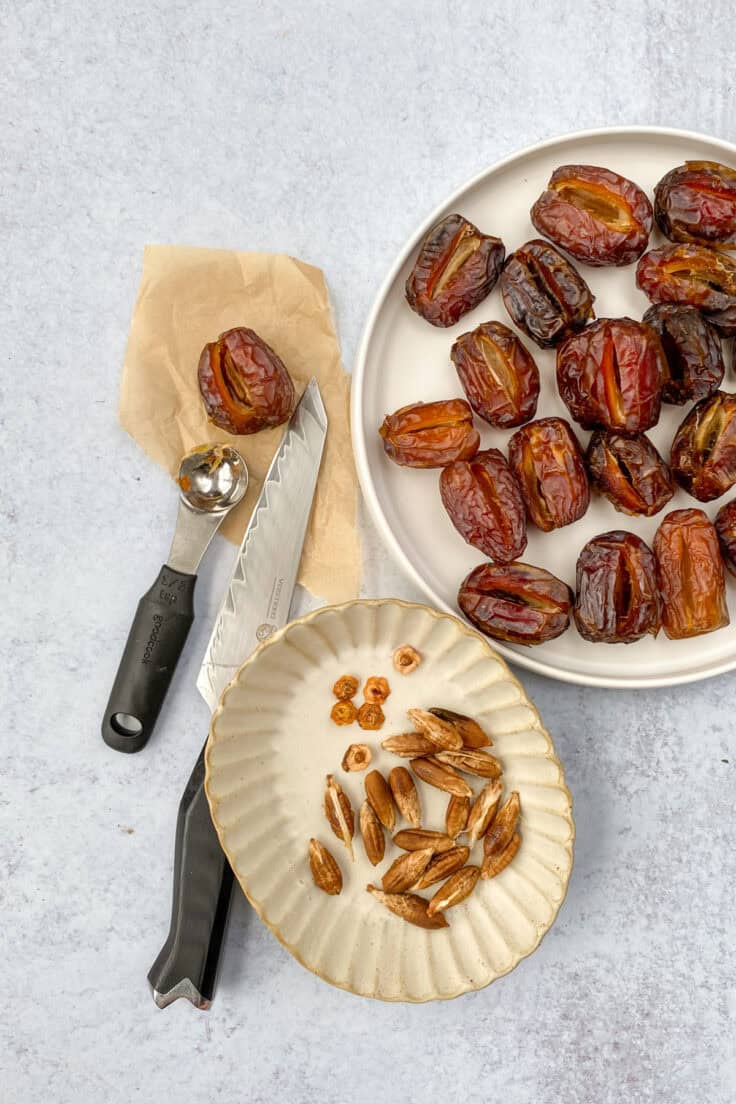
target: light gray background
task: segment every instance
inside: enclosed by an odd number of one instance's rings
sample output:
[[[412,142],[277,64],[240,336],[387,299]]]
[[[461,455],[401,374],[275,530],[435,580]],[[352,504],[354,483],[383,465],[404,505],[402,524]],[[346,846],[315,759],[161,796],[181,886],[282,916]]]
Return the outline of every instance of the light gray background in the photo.
[[[232,550],[219,541],[198,594],[198,621],[154,743],[138,758],[115,756],[98,739],[99,719],[136,600],[166,554],[176,506],[172,486],[118,427],[115,416],[119,371],[146,241],[289,251],[324,268],[334,297],[345,362],[350,367],[371,298],[401,242],[447,192],[503,154],[545,137],[585,126],[624,123],[670,124],[734,139],[733,16],[728,0],[697,6],[685,2],[463,3],[153,0],[143,4],[0,0],[0,236],[3,265],[0,324],[4,346],[2,452],[2,688],[5,764],[0,792],[1,960],[0,1099],[11,1104],[191,1099],[224,1102],[502,1100],[505,1104],[732,1103],[736,1096],[734,928],[734,676],[678,690],[632,694],[573,688],[523,675],[555,737],[576,802],[578,841],[570,894],[555,927],[535,955],[490,989],[446,1004],[419,1007],[373,1004],[332,989],[301,969],[237,900],[216,1004],[207,1015],[181,1001],[164,1013],[152,1006],[144,976],[166,932],[176,805],[208,720],[192,684]],[[415,597],[366,528],[364,593]]]

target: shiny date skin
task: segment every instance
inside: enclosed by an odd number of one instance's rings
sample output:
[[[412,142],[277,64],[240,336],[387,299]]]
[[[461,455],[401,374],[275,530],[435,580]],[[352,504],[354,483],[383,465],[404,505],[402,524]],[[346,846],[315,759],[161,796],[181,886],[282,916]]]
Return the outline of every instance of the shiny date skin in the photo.
[[[443,469],[440,476],[440,492],[442,501],[453,524],[464,540],[498,563],[505,564],[517,559],[523,552],[527,544],[525,508],[519,487],[503,454],[497,448],[479,452],[472,460],[454,462]]]
[[[736,576],[736,499],[722,506],[716,516],[714,523],[724,564],[731,575]]]
[[[475,413],[496,428],[511,428],[524,423],[535,415],[540,388],[539,373],[534,359],[515,334],[506,326],[499,322],[488,322],[459,337],[452,346],[451,357],[468,400]]]
[[[586,429],[600,428],[627,434],[641,433],[657,423],[660,414],[662,382],[666,371],[664,353],[657,334],[648,326],[628,318],[599,320],[565,341],[557,350],[557,380],[560,396],[575,420]]]
[[[699,501],[707,502],[719,497],[736,483],[736,395],[718,391],[697,404],[680,425],[672,445],[670,461],[672,471],[678,483]]]
[[[627,436],[598,430],[591,435],[586,454],[586,460],[591,486],[609,500],[617,511],[630,515],[653,516],[663,508],[674,494],[674,483],[668,466],[658,451],[645,435]]]
[[[554,245],[540,239],[533,239],[520,247],[509,257],[501,275],[499,285],[505,307],[514,323],[542,348],[555,346],[573,333],[581,330],[594,315],[593,307],[594,297],[588,285],[572,264]]]
[[[636,282],[652,303],[672,303],[692,306],[700,310],[723,335],[736,334],[736,262],[716,250],[693,244],[673,244],[644,253],[637,267]]]
[[[221,429],[233,434],[253,434],[265,428],[279,425],[288,419],[294,406],[295,394],[293,384],[285,365],[272,348],[251,329],[244,327],[236,327],[221,334],[216,341],[205,345],[200,357],[198,368],[198,383],[208,418]]]
[[[693,242],[705,245],[719,245],[736,247],[736,171],[720,163],[707,161],[688,161],[667,173],[656,186],[654,210],[656,222],[663,234],[673,242]]]
[[[427,403],[410,404],[385,417],[379,431],[386,455],[399,465],[420,468],[442,467],[455,461],[470,459],[479,450],[480,438],[473,425],[472,412],[468,403],[461,398]]]
[[[682,509],[668,513],[658,528],[654,541],[654,549],[657,565],[657,575],[662,606],[662,625],[669,639],[683,639],[714,631],[730,624],[726,602],[724,569],[715,527],[701,509]]]
[[[655,557],[652,551],[641,538],[630,532],[616,530],[596,536],[584,546],[577,561],[574,618],[580,635],[590,642],[630,644],[649,634],[656,636],[660,628],[661,620]]]
[[[468,619],[483,633],[495,639],[510,643],[536,645],[558,637],[568,628],[573,602],[573,593],[565,583],[544,569],[517,562],[506,566],[490,564],[483,564],[474,569],[461,584],[458,596],[459,607]]]
[[[509,441],[509,462],[520,486],[529,517],[538,528],[545,532],[568,525],[578,520],[587,510],[590,498],[588,481],[581,449],[571,428],[564,419],[553,417],[532,422],[518,430]]]
[[[484,234],[459,214],[450,214],[430,230],[421,247],[413,268],[406,282],[406,299],[412,309],[433,325],[440,327],[452,326],[486,297],[497,283],[505,258],[505,247],[499,238]]]
[[[616,266],[627,265],[638,259],[646,248],[653,223],[652,207],[645,193],[633,182],[605,168],[588,165],[566,165],[554,170],[546,189],[532,207],[531,220],[536,229],[577,259],[593,266]]]
[[[723,378],[725,368],[720,339],[716,330],[695,307],[663,303],[650,307],[641,319],[658,333],[665,355],[666,373],[662,390],[662,400],[667,403],[680,405],[693,400],[697,401],[716,391]]]

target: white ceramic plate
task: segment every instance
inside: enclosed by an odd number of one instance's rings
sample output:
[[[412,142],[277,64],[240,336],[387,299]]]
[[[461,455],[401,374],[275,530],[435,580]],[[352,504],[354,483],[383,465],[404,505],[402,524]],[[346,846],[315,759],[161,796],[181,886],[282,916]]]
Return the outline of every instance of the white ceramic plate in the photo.
[[[304,966],[333,984],[362,995],[388,1000],[421,1001],[451,997],[482,987],[510,970],[539,944],[564,899],[571,867],[574,830],[570,797],[551,740],[520,684],[483,638],[456,619],[422,606],[378,599],[319,609],[275,634],[242,667],[213,715],[206,757],[206,789],[218,836],[245,894],[269,928]],[[384,863],[373,869],[364,853],[356,818],[364,796],[364,773],[344,773],[339,765],[350,742],[368,742],[374,753],[372,765],[385,773],[403,761],[381,749],[380,739],[407,730],[406,708],[440,705],[475,716],[493,739],[493,751],[502,762],[507,791],[520,791],[522,844],[511,865],[495,879],[480,882],[472,896],[449,913],[450,928],[431,932],[410,925],[390,913],[364,890],[400,852],[388,838]],[[384,706],[386,721],[380,732],[364,732],[357,725],[338,727],[329,720],[333,683],[344,673],[387,676],[393,692]],[[333,772],[356,810],[355,864],[332,833],[323,815],[325,774]],[[341,895],[330,898],[313,885],[307,858],[308,839],[320,838],[338,859],[345,883]],[[447,796],[419,782],[424,826],[443,828]],[[392,670],[392,651],[407,642],[421,651],[424,662],[408,677]],[[470,861],[481,862],[482,848],[478,843]]]
[[[688,159],[712,159],[736,166],[736,146],[696,134],[650,128],[590,131],[548,141],[503,160],[458,190],[419,227],[401,252],[380,291],[369,316],[352,380],[352,433],[361,487],[376,525],[399,562],[435,604],[456,614],[458,584],[484,557],[465,543],[452,526],[439,498],[438,472],[399,468],[385,457],[377,431],[385,415],[405,404],[464,395],[448,353],[456,336],[494,318],[511,325],[498,289],[451,329],[436,329],[410,310],[404,299],[404,284],[420,243],[430,227],[448,212],[458,211],[487,232],[501,236],[509,252],[537,234],[527,213],[555,167],[572,161],[604,165],[638,182],[651,196],[655,184],[668,169]],[[573,627],[556,640],[534,648],[494,643],[496,648],[510,660],[532,670],[567,681],[617,687],[646,687],[687,682],[736,667],[736,582],[728,582],[733,624],[728,628],[693,640],[669,641],[664,634],[626,646],[583,642]],[[577,554],[591,537],[611,529],[632,529],[649,542],[666,510],[701,504],[679,490],[669,506],[654,519],[635,519],[616,512],[605,499],[595,498],[585,516],[573,525],[546,535],[529,526],[529,542],[522,560],[545,567],[574,586]],[[628,315],[639,320],[649,304],[635,286],[635,267],[599,269],[578,266],[596,296],[597,317]],[[521,335],[539,365],[543,386],[536,417],[569,416],[556,391],[554,351],[542,351]],[[691,407],[663,406],[661,421],[649,435],[666,458],[677,425]],[[504,448],[512,431],[496,431],[477,418],[483,446]],[[734,390],[733,372],[728,360],[724,389]],[[712,517],[725,499],[704,507]],[[578,437],[584,445],[589,435],[579,430]],[[656,232],[651,240],[653,246],[662,240]]]

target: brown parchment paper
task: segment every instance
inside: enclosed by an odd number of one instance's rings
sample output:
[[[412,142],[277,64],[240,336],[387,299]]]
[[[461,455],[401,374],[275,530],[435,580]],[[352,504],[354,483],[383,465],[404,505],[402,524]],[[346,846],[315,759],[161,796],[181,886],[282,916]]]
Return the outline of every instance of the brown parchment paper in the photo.
[[[121,381],[119,416],[122,425],[152,459],[176,478],[181,457],[195,445],[214,442],[230,443],[244,455],[251,477],[246,498],[224,521],[220,532],[235,544],[240,542],[269,464],[284,431],[284,425],[249,436],[231,436],[208,422],[197,385],[197,365],[202,346],[237,324],[251,327],[273,347],[287,366],[299,395],[313,374],[317,378],[329,421],[325,451],[298,581],[327,602],[339,602],[359,596],[360,553],[356,527],[356,480],[349,431],[349,378],[342,367],[326,284],[321,270],[289,256],[187,247],[150,245],[145,248],[142,279],[132,321]]]

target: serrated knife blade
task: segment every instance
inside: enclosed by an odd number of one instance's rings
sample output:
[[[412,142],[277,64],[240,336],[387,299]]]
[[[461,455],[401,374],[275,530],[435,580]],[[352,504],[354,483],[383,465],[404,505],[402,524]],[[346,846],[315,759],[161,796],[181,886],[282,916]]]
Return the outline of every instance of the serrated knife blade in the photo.
[[[225,687],[257,644],[287,621],[322,456],[328,423],[316,380],[312,378],[293,414],[286,432],[270,466],[242,542],[228,588],[207,647],[196,685],[213,712]],[[182,996],[201,1009],[210,1008],[225,933],[234,877],[214,829],[204,787],[205,763],[203,747],[181,798],[177,820],[171,924],[167,938],[148,975],[154,1001],[163,1009]]]
[[[225,687],[254,648],[287,621],[326,436],[327,419],[317,383],[313,378],[305,390],[270,466],[244,536],[231,579],[211,635],[197,679],[197,688],[213,712]]]

